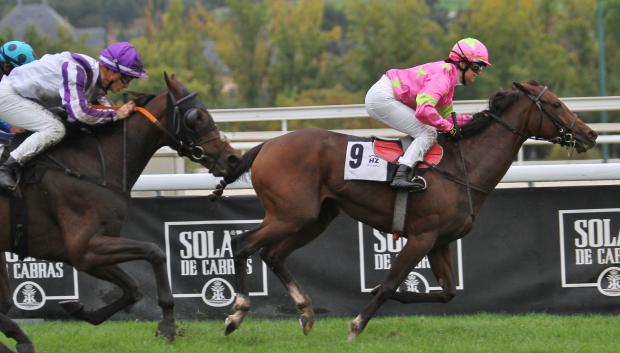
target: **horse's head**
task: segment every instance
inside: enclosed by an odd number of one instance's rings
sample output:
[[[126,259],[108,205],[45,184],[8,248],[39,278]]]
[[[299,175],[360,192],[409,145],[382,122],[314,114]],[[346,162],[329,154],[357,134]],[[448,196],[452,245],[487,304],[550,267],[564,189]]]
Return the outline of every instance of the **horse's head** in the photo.
[[[175,136],[170,136],[170,147],[175,148],[179,154],[201,164],[216,176],[226,176],[240,164],[240,154],[232,148],[224,136],[219,130],[215,124],[212,117],[195,93],[190,93],[175,78],[173,74],[170,78],[164,73],[165,80],[168,88],[166,123],[168,132]]]
[[[575,149],[579,152],[584,152],[594,146],[598,137],[597,133],[588,126],[573,112],[552,92],[546,87],[534,81],[527,81],[522,83],[513,83],[516,88],[527,96],[532,102],[532,108],[538,110],[533,114],[538,114],[538,118],[530,118],[527,124],[525,134],[532,136]]]

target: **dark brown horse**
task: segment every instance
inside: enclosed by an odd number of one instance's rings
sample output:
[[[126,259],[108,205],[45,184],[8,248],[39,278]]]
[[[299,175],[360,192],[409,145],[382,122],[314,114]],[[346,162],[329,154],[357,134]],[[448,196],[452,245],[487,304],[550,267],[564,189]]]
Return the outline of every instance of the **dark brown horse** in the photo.
[[[91,135],[85,134],[73,139],[68,138],[39,158],[39,163],[50,166],[39,182],[20,186],[28,213],[28,256],[66,263],[97,278],[113,283],[122,289],[122,296],[110,304],[95,310],[86,310],[80,302],[64,302],[63,307],[76,318],[97,324],[142,298],[136,281],[116,264],[134,260],[146,260],[152,265],[157,283],[158,303],[163,312],[163,318],[158,327],[158,334],[170,341],[176,336],[172,296],[165,266],[165,252],[153,243],[120,238],[121,227],[126,216],[129,192],[155,151],[167,145],[175,149],[181,154],[204,165],[216,176],[227,176],[240,162],[239,155],[222,137],[211,116],[195,94],[191,94],[176,79],[164,75],[169,90],[149,100],[145,107],[157,120],[157,125],[137,113],[127,120],[125,129],[122,122],[96,129]],[[0,314],[0,331],[17,341],[18,353],[35,352],[31,342],[16,324],[5,315]],[[6,225],[0,232],[0,251],[11,251],[9,204],[7,196],[1,196],[0,201],[0,221]],[[8,291],[6,267],[3,262],[0,266],[0,311],[5,314],[12,303]],[[11,351],[2,345],[0,351]]]
[[[476,114],[474,119],[463,127],[461,146],[466,170],[463,166],[458,144],[443,136],[438,139],[445,151],[441,163],[425,175],[430,186],[424,193],[410,193],[404,236],[408,239],[386,278],[373,292],[374,298],[350,324],[350,339],[359,335],[382,304],[390,298],[405,303],[450,301],[456,294],[449,244],[467,234],[472,228],[473,222],[488,194],[503,178],[523,142],[530,137],[542,139],[568,146],[582,152],[594,146],[597,135],[546,88],[532,80],[521,84],[515,83],[516,90],[498,92],[490,99],[489,110]],[[224,179],[230,183],[250,168],[253,186],[265,210],[264,220],[258,227],[241,235],[233,244],[237,279],[237,295],[232,314],[225,321],[226,335],[238,328],[250,307],[245,269],[246,259],[260,249],[262,258],[288,290],[300,313],[300,322],[305,335],[312,329],[314,314],[310,298],[295,281],[284,263],[292,251],[318,237],[341,210],[358,220],[384,232],[392,232],[393,207],[396,194],[386,183],[343,180],[344,165],[348,136],[320,129],[303,129],[270,140],[246,153],[237,172]],[[426,254],[442,291],[428,293],[396,292],[397,287]]]

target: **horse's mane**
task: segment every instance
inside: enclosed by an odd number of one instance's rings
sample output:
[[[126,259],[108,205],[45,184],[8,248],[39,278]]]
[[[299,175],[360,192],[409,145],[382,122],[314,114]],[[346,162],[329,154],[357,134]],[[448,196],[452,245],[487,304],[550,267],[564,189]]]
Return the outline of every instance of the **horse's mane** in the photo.
[[[501,90],[492,95],[489,99],[489,109],[474,114],[472,119],[461,127],[461,135],[465,138],[479,134],[489,126],[493,120],[488,114],[489,113],[495,114],[496,116],[500,116],[519,99],[522,92],[514,88],[510,90]],[[534,80],[529,80],[524,83],[534,86],[540,86],[540,83]]]

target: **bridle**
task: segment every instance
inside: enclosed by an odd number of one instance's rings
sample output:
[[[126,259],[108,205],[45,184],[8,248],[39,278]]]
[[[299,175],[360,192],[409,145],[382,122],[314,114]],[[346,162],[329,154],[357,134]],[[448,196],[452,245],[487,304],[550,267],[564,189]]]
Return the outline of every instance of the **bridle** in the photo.
[[[201,139],[201,136],[218,129],[211,116],[204,105],[198,99],[196,93],[189,93],[184,90],[185,95],[177,100],[172,93],[168,90],[166,106],[166,122],[165,126],[144,107],[136,107],[134,110],[144,116],[169,138],[169,142],[166,144],[176,150],[179,156],[186,157],[195,162],[203,164],[210,170],[217,164],[227,144],[222,145],[214,156],[208,155],[202,146],[210,143],[216,140],[226,141],[224,135],[220,133],[209,138]],[[197,130],[194,125],[200,118],[200,112],[204,112],[208,117],[208,125]],[[121,106],[108,106],[94,105],[92,106],[101,109],[110,109],[118,110]]]
[[[209,169],[215,166],[219,160],[226,145],[222,145],[214,156],[208,155],[202,146],[206,145],[214,141],[223,139],[221,133],[205,139],[201,139],[201,136],[207,135],[208,133],[218,129],[211,116],[204,105],[198,100],[196,93],[186,93],[184,96],[177,100],[171,92],[168,92],[167,98],[166,117],[166,126],[164,126],[157,121],[156,126],[166,134],[170,141],[168,144],[176,150],[179,156],[186,157],[195,162],[202,163]],[[202,111],[207,115],[209,120],[207,125],[196,130],[195,125],[199,118]]]
[[[546,85],[538,95],[533,95],[526,89],[520,85],[516,84],[514,86],[520,91],[524,93],[534,104],[541,113],[538,131],[542,130],[543,117],[547,117],[558,130],[560,136],[548,139],[533,135],[529,135],[511,126],[507,123],[499,116],[489,111],[483,111],[484,114],[490,117],[507,129],[512,132],[527,139],[539,140],[543,140],[569,148],[571,150],[575,148],[577,142],[572,131],[578,117],[571,111],[572,119],[568,127],[562,121],[559,117],[545,109],[545,105],[551,104],[540,99],[548,91],[548,87]],[[561,104],[559,101],[552,104]]]

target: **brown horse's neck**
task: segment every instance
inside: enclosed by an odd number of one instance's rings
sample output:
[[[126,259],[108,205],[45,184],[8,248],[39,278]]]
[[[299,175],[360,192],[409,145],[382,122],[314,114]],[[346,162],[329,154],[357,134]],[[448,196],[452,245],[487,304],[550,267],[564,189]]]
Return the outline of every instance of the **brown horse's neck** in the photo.
[[[81,176],[84,180],[100,184],[105,180],[106,187],[116,191],[123,191],[123,185],[128,192],[134,184],[152,156],[164,143],[164,133],[145,117],[135,112],[131,117],[124,122],[116,122],[114,126],[94,128],[92,134],[81,134],[70,141],[62,141],[48,152],[62,165],[62,169],[68,169]],[[164,93],[148,102],[146,108],[165,126],[165,115],[166,97]],[[126,124],[126,139],[125,136],[123,124]],[[126,175],[126,183],[122,180]]]
[[[126,187],[130,190],[152,157],[159,148],[163,147],[163,132],[160,130],[142,114],[136,112],[127,122],[127,136],[125,142],[125,151],[126,155],[123,159],[122,143],[123,145],[123,136],[122,131],[118,138],[120,150],[118,156],[108,168],[107,173],[109,179],[108,183],[114,184],[122,187],[123,183],[123,168],[126,168]],[[160,95],[147,105],[147,109],[164,125],[165,113],[165,96]],[[163,104],[159,101],[163,99]]]
[[[483,187],[488,190],[495,188],[509,169],[514,159],[525,140],[525,138],[494,121],[493,121],[489,127],[478,135],[469,139],[464,140],[462,144],[464,157],[467,163],[468,167],[470,183]],[[528,123],[529,117],[532,112],[527,104],[521,104],[512,108],[501,114],[501,118],[510,126],[519,131],[524,132]]]

